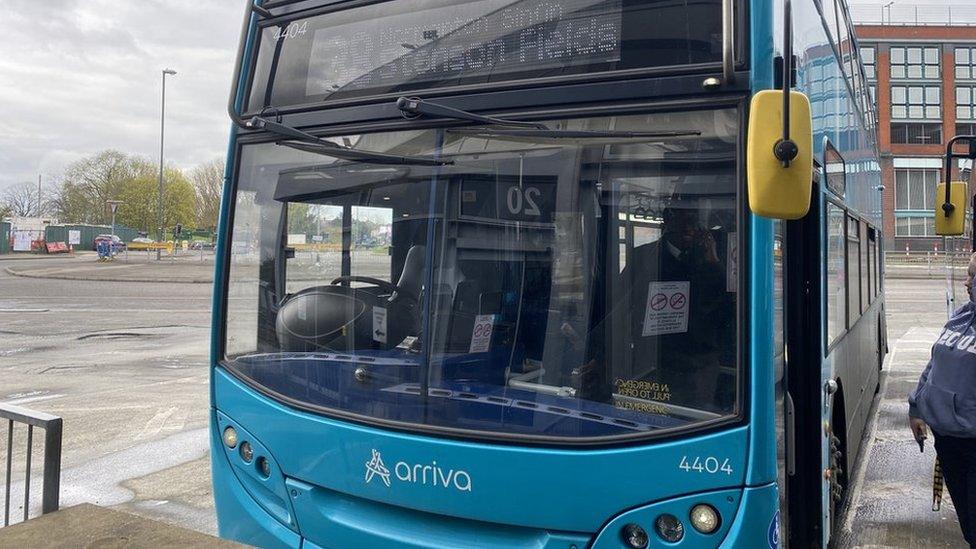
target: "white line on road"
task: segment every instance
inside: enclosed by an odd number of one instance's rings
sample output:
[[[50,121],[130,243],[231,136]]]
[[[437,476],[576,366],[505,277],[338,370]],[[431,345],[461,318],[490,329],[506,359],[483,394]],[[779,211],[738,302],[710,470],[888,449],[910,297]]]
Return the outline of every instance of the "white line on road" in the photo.
[[[40,313],[49,312],[49,309],[37,308],[28,308],[26,309],[22,308],[20,309],[0,309],[0,313]]]
[[[35,402],[59,398],[66,395],[60,394],[48,394],[46,395],[42,395],[27,397],[20,398],[4,401],[4,404],[15,405],[20,405]]]

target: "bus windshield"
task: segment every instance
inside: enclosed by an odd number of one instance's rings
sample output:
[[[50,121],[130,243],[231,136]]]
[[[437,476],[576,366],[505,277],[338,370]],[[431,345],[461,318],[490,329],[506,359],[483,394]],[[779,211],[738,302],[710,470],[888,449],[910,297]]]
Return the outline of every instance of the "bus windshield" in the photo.
[[[334,4],[328,12],[264,27],[260,33],[253,81],[248,102],[248,111],[357,97],[470,85],[477,86],[519,80],[573,76],[614,71],[719,63],[722,58],[722,0],[700,0],[691,3],[644,0],[392,0],[354,5]]]
[[[230,371],[277,399],[316,412],[415,429],[472,433],[482,437],[578,440],[641,436],[719,421],[739,413],[737,225],[736,167],[739,115],[735,108],[547,121],[552,128],[586,131],[672,131],[667,137],[539,138],[463,128],[388,132],[327,138],[354,150],[445,159],[444,165],[382,164],[334,158],[271,143],[243,145],[237,176],[229,253],[224,358]]]

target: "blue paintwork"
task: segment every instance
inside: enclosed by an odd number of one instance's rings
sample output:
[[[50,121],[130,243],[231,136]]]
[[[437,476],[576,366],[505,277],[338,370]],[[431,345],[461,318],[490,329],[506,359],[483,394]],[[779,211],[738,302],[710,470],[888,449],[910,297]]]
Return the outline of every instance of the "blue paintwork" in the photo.
[[[723,549],[737,549],[741,548],[758,549],[775,549],[778,545],[778,530],[776,522],[779,511],[778,492],[775,483],[759,487],[747,488],[743,491],[737,514],[724,541],[719,547]]]
[[[454,441],[364,427],[290,409],[257,393],[219,367],[213,374],[218,407],[240,425],[247,425],[252,435],[266,447],[274,449],[276,459],[285,475],[300,481],[346,495],[423,512],[465,519],[560,531],[593,533],[621,510],[678,494],[738,487],[744,483],[746,429],[740,428],[689,439],[649,446],[603,450],[537,448]],[[464,470],[471,478],[471,491],[399,480],[401,461],[408,466],[436,463],[444,470]],[[679,469],[682,457],[710,456],[730,460],[732,474],[709,474]],[[376,478],[366,483],[366,463],[376,448],[391,472],[391,488]],[[526,502],[525,506],[498,502]]]

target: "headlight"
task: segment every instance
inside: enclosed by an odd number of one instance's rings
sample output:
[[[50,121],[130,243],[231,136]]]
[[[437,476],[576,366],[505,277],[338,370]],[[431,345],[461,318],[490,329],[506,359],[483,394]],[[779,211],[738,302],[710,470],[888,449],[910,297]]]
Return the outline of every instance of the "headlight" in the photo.
[[[704,534],[710,534],[715,532],[718,528],[720,524],[720,517],[716,509],[710,505],[706,504],[697,504],[691,510],[689,518],[692,525],[696,530]]]
[[[655,522],[655,527],[659,536],[666,541],[673,543],[680,541],[683,537],[684,531],[683,525],[679,519],[670,514],[663,514],[658,517]]]
[[[237,435],[236,431],[233,426],[229,426],[223,431],[223,435],[222,437],[223,441],[227,447],[232,448],[236,447],[237,443]]]
[[[250,443],[244,440],[240,447],[240,453],[242,458],[245,462],[250,463],[253,458],[253,449]]]
[[[257,466],[258,470],[263,477],[268,478],[271,474],[271,470],[270,465],[266,458],[260,457],[257,461]]]
[[[633,549],[644,549],[648,546],[649,540],[647,533],[642,527],[636,524],[631,523],[626,525],[622,528],[621,533],[622,537],[627,546]]]

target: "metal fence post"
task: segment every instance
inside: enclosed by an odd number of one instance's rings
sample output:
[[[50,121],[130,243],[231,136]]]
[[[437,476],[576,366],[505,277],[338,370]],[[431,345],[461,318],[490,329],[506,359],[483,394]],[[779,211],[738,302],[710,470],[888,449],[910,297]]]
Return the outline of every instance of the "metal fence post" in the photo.
[[[62,442],[62,418],[57,418],[50,421],[45,430],[45,449],[43,475],[42,513],[57,511],[59,507],[60,479]]]

